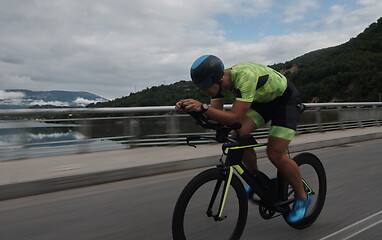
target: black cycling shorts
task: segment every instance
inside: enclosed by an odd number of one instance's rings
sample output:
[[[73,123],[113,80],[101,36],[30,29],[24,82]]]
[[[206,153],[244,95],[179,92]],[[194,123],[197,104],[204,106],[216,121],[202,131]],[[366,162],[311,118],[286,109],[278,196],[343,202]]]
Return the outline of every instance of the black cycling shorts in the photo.
[[[300,94],[296,87],[289,80],[287,86],[287,87],[283,94],[272,101],[267,103],[261,103],[253,102],[250,109],[247,114],[248,117],[252,119],[255,123],[257,128],[261,127],[267,122],[271,121],[271,127],[269,135],[286,139],[291,140],[295,135],[296,130],[300,117],[303,107],[302,102],[301,104]]]

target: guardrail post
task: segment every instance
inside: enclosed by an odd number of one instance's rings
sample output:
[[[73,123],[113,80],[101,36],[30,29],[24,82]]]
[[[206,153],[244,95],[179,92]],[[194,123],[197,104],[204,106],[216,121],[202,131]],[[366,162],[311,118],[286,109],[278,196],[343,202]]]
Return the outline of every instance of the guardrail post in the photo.
[[[170,135],[173,135],[179,133],[179,117],[176,115],[168,115],[166,118],[166,129],[168,134],[170,134],[169,138],[174,137]],[[170,142],[172,143],[171,140]]]
[[[339,110],[339,114],[338,117],[339,115],[339,119],[340,129],[343,130],[344,128],[344,126],[342,118],[341,112],[343,109],[343,107],[342,106],[338,106],[337,109],[338,112]]]
[[[357,113],[358,117],[358,123],[359,127],[363,128],[361,127],[363,127],[362,120],[361,108],[362,107],[358,106],[356,107],[357,111],[358,115]]]
[[[129,129],[131,137],[130,142],[130,147],[132,147],[134,146],[134,142],[138,135],[140,135],[141,131],[140,126],[140,120],[132,117],[132,118],[129,119]]]
[[[316,122],[318,126],[318,130],[321,131],[323,131],[322,124],[321,109],[321,107],[316,107],[315,109],[316,113],[315,111],[315,116]]]
[[[378,106],[377,105],[373,105],[374,113],[375,122],[375,126],[378,126],[379,128],[380,125],[378,117]]]
[[[140,123],[139,119],[131,118],[130,119],[130,132],[132,136],[136,136],[140,134]]]
[[[30,158],[29,157],[29,152],[27,148],[25,148],[25,144],[27,144],[27,136],[26,127],[24,122],[21,122],[19,130],[20,130],[19,133],[21,133],[21,137],[18,140],[20,145],[23,146],[21,150],[20,152],[19,150],[19,154],[17,158],[18,159]]]
[[[89,120],[85,119],[80,121],[80,130],[85,137],[87,139],[91,139],[91,123]],[[83,142],[85,143],[79,143],[78,149],[79,153],[85,153],[89,152],[89,146],[87,142]]]

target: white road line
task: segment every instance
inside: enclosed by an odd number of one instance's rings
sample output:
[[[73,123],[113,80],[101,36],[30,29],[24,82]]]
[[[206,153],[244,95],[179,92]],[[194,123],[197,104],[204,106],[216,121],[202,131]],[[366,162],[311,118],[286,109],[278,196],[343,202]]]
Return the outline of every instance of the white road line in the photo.
[[[374,214],[355,223],[346,227],[323,238],[322,238],[318,240],[323,240],[330,239],[330,238],[348,230],[364,222],[377,216],[382,213],[382,211],[379,212]],[[380,223],[382,220],[379,220],[379,221],[362,229],[351,235],[347,236],[344,240],[352,237]]]
[[[343,240],[347,240],[357,235],[362,232],[375,226],[382,222],[382,220],[379,220],[379,221],[373,224],[368,226],[369,227],[364,228],[349,236],[343,239]]]

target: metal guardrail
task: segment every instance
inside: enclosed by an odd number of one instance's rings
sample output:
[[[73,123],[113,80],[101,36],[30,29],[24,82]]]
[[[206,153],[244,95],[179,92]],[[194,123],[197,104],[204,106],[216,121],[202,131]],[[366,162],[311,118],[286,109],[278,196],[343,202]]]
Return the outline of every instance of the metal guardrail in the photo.
[[[188,115],[175,114],[175,110],[173,106],[155,107],[109,108],[70,108],[48,109],[16,109],[0,110],[0,118],[14,118],[4,123],[16,125],[11,130],[19,131],[20,141],[14,142],[0,141],[0,161],[38,157],[54,155],[89,152],[151,146],[163,146],[184,144],[185,137],[194,134],[213,134],[198,127],[183,124],[193,122]],[[372,126],[380,126],[382,117],[382,102],[359,102],[355,103],[306,103],[307,109],[298,128],[299,134],[323,131]],[[42,128],[48,129],[57,127],[65,129],[65,133],[79,132],[83,135],[80,139],[52,140],[37,142],[29,142],[24,139],[34,128],[26,125],[32,123],[43,123]],[[122,115],[135,113],[153,113],[163,112],[168,114],[149,116],[103,116],[117,114]],[[268,127],[266,126],[257,130],[254,134],[256,138],[265,138],[268,133]],[[115,133],[109,134],[108,128],[115,128]],[[232,105],[225,105],[224,109],[230,109]],[[40,116],[51,116],[47,118],[40,118]],[[107,132],[98,136],[101,131]],[[208,143],[208,141],[202,141],[199,143]]]
[[[40,109],[4,109],[0,110],[0,116],[21,116],[42,115],[51,115],[74,114],[97,114],[120,113],[136,113],[159,112],[164,112],[175,111],[175,106],[155,106],[153,107],[131,107],[109,108],[62,108]]]
[[[174,106],[152,106],[150,107],[131,107],[109,108],[62,108],[40,109],[0,109],[0,116],[15,116],[36,115],[47,114],[51,115],[72,114],[90,114],[125,113],[136,113],[159,112],[168,112],[175,111]],[[382,102],[350,102],[346,103],[305,103],[307,108],[321,108],[346,107],[355,107],[382,106]],[[230,104],[228,105],[224,105],[224,109],[229,109],[233,106]]]

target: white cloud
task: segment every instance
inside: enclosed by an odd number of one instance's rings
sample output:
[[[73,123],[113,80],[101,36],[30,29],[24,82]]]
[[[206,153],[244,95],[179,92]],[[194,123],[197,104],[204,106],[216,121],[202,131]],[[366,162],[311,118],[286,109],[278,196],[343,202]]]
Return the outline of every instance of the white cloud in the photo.
[[[21,99],[25,97],[25,94],[22,92],[9,92],[1,90],[0,91],[0,100],[15,99]]]
[[[3,66],[6,64],[2,64],[0,60],[0,85],[3,90],[6,89],[21,89],[34,88],[39,89],[37,88],[41,86],[38,81],[33,80],[31,76],[25,75],[23,73],[20,68],[17,67],[11,68],[8,66]]]
[[[323,34],[319,32],[295,32],[287,35],[273,36],[266,37],[255,43],[242,43],[234,42],[226,43],[221,54],[222,58],[227,66],[237,64],[237,58],[242,62],[253,61],[269,65],[280,62],[285,62],[313,50],[324,48],[335,45],[342,42],[347,37],[340,33],[334,36],[333,34]]]
[[[318,8],[319,6],[318,2],[315,0],[292,0],[285,4],[284,13],[284,18],[281,22],[288,23],[292,23],[298,21],[303,20],[306,14],[308,14],[313,10]]]
[[[313,32],[306,29],[303,33],[296,28],[293,32],[272,35],[256,40],[229,41],[226,36],[227,32],[224,25],[218,21],[219,16],[253,19],[255,25],[261,20],[278,21],[274,16],[284,16],[284,24],[290,23],[310,25],[303,21],[310,12],[318,10],[318,0],[295,0],[285,5],[284,1],[248,0],[233,1],[229,0],[161,0],[113,0],[107,1],[93,0],[41,1],[18,1],[6,0],[0,2],[0,27],[2,34],[0,41],[0,88],[22,88],[34,90],[76,90],[88,91],[111,99],[127,95],[131,92],[153,86],[189,78],[189,66],[201,54],[210,53],[218,55],[229,65],[244,61],[256,61],[268,64],[289,60],[309,51],[342,43],[361,31],[369,24],[378,19],[382,11],[381,0],[364,0],[358,1],[357,9],[349,10],[346,6],[338,5],[331,8],[327,14],[321,14],[322,18],[315,21],[314,25],[321,26],[321,30]],[[284,12],[277,12],[285,6]]]
[[[55,101],[51,101],[35,100],[27,100],[28,105],[32,106],[37,105],[46,105],[63,106],[68,106],[71,105],[67,102]]]
[[[357,8],[353,8],[345,4],[341,5],[336,4],[331,6],[329,10],[328,14],[322,22],[324,27],[331,30],[346,32],[350,34],[358,33],[382,16],[381,14],[382,10],[382,1],[376,0],[360,0],[355,2]],[[353,31],[350,29],[354,29]]]
[[[101,99],[93,100],[86,99],[79,97],[73,102],[75,105],[82,106],[86,106],[92,103],[102,102],[105,100]]]
[[[22,104],[25,96],[26,95],[22,92],[9,92],[1,90],[0,91],[0,104],[11,105],[18,105]]]

